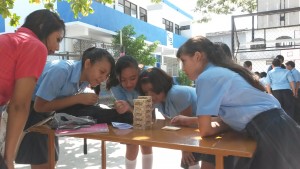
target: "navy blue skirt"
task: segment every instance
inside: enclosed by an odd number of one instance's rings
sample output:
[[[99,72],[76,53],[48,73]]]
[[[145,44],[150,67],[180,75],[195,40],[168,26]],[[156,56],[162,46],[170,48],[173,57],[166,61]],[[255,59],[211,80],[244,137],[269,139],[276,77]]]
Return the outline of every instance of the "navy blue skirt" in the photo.
[[[237,163],[235,169],[300,169],[300,126],[289,116],[281,109],[272,109],[261,113],[255,117],[252,121],[247,124],[246,129],[247,133],[257,141],[257,148],[252,158],[241,158]]]

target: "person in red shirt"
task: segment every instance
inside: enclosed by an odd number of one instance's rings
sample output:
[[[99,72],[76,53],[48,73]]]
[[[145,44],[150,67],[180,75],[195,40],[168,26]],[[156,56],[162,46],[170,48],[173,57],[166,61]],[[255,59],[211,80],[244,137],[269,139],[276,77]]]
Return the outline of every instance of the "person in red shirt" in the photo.
[[[4,168],[5,164],[8,169],[14,169],[13,160],[14,162],[16,149],[28,117],[32,93],[33,93],[37,80],[42,72],[46,62],[47,55],[53,53],[59,49],[59,44],[64,36],[65,34],[65,24],[59,17],[57,14],[45,9],[37,10],[31,13],[26,17],[25,22],[15,33],[8,33],[0,35],[0,111],[1,117],[0,140],[0,146],[2,163],[0,160],[0,168]]]

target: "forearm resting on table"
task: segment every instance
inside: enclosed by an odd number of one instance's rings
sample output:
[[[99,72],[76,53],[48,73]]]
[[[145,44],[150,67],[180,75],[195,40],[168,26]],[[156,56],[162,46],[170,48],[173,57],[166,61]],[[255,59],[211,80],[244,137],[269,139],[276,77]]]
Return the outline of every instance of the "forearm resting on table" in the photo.
[[[198,116],[198,126],[200,134],[202,137],[214,135],[220,133],[229,129],[229,126],[222,121],[221,118],[217,117],[212,117],[208,115],[203,115],[205,116]]]
[[[198,124],[198,118],[196,117],[186,117],[186,119],[183,125],[190,127],[197,128]]]
[[[63,109],[74,105],[79,104],[78,99],[76,99],[77,95],[72,95],[74,96],[64,97],[66,98],[57,99],[50,101],[45,100],[39,97],[36,97],[34,107],[35,111],[40,112],[51,112],[57,110]]]

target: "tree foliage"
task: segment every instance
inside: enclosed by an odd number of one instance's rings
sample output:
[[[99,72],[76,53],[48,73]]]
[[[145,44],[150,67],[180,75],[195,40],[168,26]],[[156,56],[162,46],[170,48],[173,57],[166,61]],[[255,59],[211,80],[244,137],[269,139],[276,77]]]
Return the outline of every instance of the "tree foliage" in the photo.
[[[235,11],[247,12],[250,13],[254,12],[257,8],[257,1],[255,0],[197,0],[197,4],[195,10],[195,12],[199,12],[201,15],[200,22],[206,22],[210,20],[210,15],[211,13],[218,14],[230,14]]]
[[[145,42],[146,38],[143,34],[135,38],[134,37],[136,34],[135,30],[134,32],[134,27],[130,25],[123,27],[122,30],[117,32],[117,35],[114,35],[113,38],[112,43],[114,47],[121,50],[120,45],[121,44],[120,39],[120,34],[122,34],[122,43],[123,48],[125,51],[126,55],[129,55],[135,58],[138,62],[139,63],[146,65],[154,65],[157,59],[150,54],[153,53],[157,47],[159,43],[158,41],[157,41],[150,45],[146,43]],[[119,50],[115,55],[119,56]]]
[[[178,79],[178,83],[181,85],[192,86],[192,80],[190,80],[186,74],[181,70],[179,70]]]
[[[42,3],[44,6],[44,8],[54,11],[55,11],[54,7],[54,3],[57,1],[65,1],[69,3],[72,10],[74,14],[74,16],[76,19],[80,13],[84,16],[86,16],[94,12],[93,8],[91,6],[94,1],[104,3],[108,3],[110,4],[114,2],[114,0],[29,0],[30,5],[31,4],[38,4]],[[0,0],[0,16],[1,14],[3,18],[10,18],[10,24],[11,26],[15,26],[19,25],[20,15],[19,17],[16,13],[12,13],[11,10],[14,6],[15,0]]]

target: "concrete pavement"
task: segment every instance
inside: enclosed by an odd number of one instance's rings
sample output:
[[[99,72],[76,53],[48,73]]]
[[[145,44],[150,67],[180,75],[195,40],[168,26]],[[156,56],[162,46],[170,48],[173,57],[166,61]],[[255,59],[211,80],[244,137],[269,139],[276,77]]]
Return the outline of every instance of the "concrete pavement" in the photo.
[[[56,167],[58,169],[101,169],[101,141],[97,140],[87,140],[88,146],[88,154],[86,155],[83,154],[83,139],[78,138],[66,137],[60,137],[59,141],[60,147],[60,158]],[[166,169],[164,168],[180,169],[181,151],[177,150],[166,149],[160,148],[153,148],[153,169]],[[107,152],[107,169],[125,169],[124,160],[126,145],[112,142],[106,142]],[[141,154],[140,152],[137,161],[137,165],[136,169],[142,169],[141,160]],[[29,165],[23,165],[17,164],[15,169],[30,169]]]

